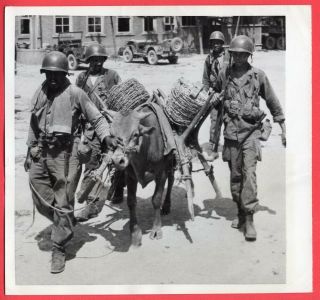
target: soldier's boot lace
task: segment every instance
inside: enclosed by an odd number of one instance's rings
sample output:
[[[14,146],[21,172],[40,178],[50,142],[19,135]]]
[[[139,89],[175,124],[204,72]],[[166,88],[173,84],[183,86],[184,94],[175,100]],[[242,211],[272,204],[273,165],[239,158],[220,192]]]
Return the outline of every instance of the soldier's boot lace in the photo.
[[[253,213],[247,213],[245,217],[245,226],[244,233],[246,241],[255,241],[257,236],[257,234],[254,225],[253,217]]]
[[[66,258],[65,257],[65,253],[63,248],[54,246],[52,250],[51,270],[51,273],[55,274],[63,272],[65,268],[65,262]]]

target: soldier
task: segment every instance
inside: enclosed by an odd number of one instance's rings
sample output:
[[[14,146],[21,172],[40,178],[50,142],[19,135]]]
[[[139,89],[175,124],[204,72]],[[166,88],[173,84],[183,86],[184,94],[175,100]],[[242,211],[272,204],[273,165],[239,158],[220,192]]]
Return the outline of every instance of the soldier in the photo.
[[[228,162],[231,174],[230,179],[230,184],[233,201],[236,202],[238,210],[238,217],[232,223],[232,228],[241,228],[244,224],[244,231],[245,239],[251,241],[256,240],[256,232],[253,220],[253,215],[258,204],[257,194],[256,173],[256,169],[257,161],[261,161],[261,148],[260,144],[261,132],[259,127],[248,136],[248,132],[255,126],[264,113],[259,107],[260,96],[264,99],[268,108],[272,114],[274,122],[279,123],[282,131],[282,144],[286,147],[286,139],[285,118],[279,101],[266,75],[263,71],[252,66],[248,62],[248,58],[252,55],[254,48],[252,40],[246,36],[242,35],[236,37],[231,41],[229,50],[231,57],[231,64],[223,69],[219,75],[215,91],[222,92],[223,101],[220,107],[224,123],[224,137],[225,139],[222,156],[224,161]]]
[[[204,90],[210,92],[213,90],[217,82],[217,79],[220,71],[227,62],[228,60],[226,53],[223,47],[225,42],[225,38],[222,32],[218,31],[213,31],[210,36],[210,52],[205,61],[202,82],[204,86]],[[210,131],[209,146],[203,154],[207,161],[212,161],[218,157],[218,153],[213,150],[215,150],[214,139],[214,131],[217,118],[217,111],[214,107],[210,114],[211,122]]]
[[[116,71],[103,68],[103,64],[108,58],[106,50],[102,45],[96,44],[92,44],[86,49],[85,56],[86,63],[89,63],[89,68],[87,72],[80,73],[76,81],[76,85],[83,89],[87,93],[89,97],[99,110],[103,112],[108,105],[107,100],[107,93],[111,87],[120,83],[121,81],[120,77]],[[91,149],[89,161],[85,165],[84,175],[78,195],[81,195],[89,183],[91,171],[96,170],[101,165],[101,144],[93,127],[87,122],[85,125],[83,144],[87,145]],[[97,216],[102,209],[103,201],[99,201],[98,189],[99,183],[97,183],[88,197],[88,199],[84,199],[88,204],[86,208],[82,210],[77,217],[78,221],[84,221]],[[119,183],[119,188],[116,188],[112,199],[113,203],[116,203],[123,199],[124,176],[122,172],[116,172],[113,179]]]
[[[80,114],[84,116],[94,127],[99,138],[107,148],[116,146],[109,134],[109,124],[83,91],[77,87],[72,85],[66,77],[68,73],[68,59],[62,52],[52,51],[44,57],[40,73],[45,73],[46,79],[37,90],[32,99],[32,111],[27,143],[28,147],[27,157],[24,164],[25,170],[29,172],[29,181],[33,200],[38,212],[53,222],[51,237],[53,243],[52,254],[51,273],[61,273],[65,267],[65,244],[73,237],[73,227],[75,223],[73,212],[74,206],[74,195],[81,173],[81,166],[79,162],[77,152],[81,134],[80,123]]]

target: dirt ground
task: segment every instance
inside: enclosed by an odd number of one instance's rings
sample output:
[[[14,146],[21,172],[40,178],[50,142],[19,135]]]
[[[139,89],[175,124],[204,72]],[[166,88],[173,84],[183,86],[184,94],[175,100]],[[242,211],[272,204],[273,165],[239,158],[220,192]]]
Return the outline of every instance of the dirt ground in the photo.
[[[208,179],[203,172],[193,173],[195,187],[195,221],[190,221],[185,192],[183,185],[174,186],[172,198],[172,211],[170,215],[163,217],[163,238],[159,240],[149,240],[148,233],[152,226],[153,212],[151,201],[154,185],[138,189],[138,217],[143,233],[142,247],[131,250],[128,222],[128,211],[125,202],[114,208],[107,202],[99,216],[75,227],[75,236],[67,248],[67,260],[65,272],[55,275],[50,274],[49,222],[37,212],[34,225],[28,229],[32,221],[32,201],[28,183],[28,174],[22,169],[26,151],[26,142],[29,117],[29,105],[31,96],[45,77],[39,73],[40,66],[18,65],[15,80],[15,213],[15,227],[15,276],[17,285],[125,285],[160,284],[272,284],[285,283],[286,278],[285,177],[285,151],[281,144],[278,125],[274,125],[271,137],[263,146],[263,161],[258,164],[257,172],[260,207],[255,216],[255,221],[258,237],[256,242],[246,242],[242,232],[231,228],[231,221],[236,215],[236,208],[230,197],[228,166],[220,158],[214,162],[215,175],[223,195],[223,199],[217,199]],[[167,95],[174,83],[180,76],[194,82],[201,81],[205,55],[193,55],[180,58],[178,64],[172,66],[165,62],[153,67],[140,61],[127,64],[120,60],[108,60],[105,66],[116,70],[124,80],[134,77],[144,85],[149,92],[160,87]],[[285,52],[281,51],[255,52],[253,64],[266,72],[285,110]],[[208,141],[209,122],[207,119],[200,132],[199,138],[200,144]],[[74,82],[79,71],[74,71],[69,80]],[[199,164],[195,163],[194,169],[200,168]]]

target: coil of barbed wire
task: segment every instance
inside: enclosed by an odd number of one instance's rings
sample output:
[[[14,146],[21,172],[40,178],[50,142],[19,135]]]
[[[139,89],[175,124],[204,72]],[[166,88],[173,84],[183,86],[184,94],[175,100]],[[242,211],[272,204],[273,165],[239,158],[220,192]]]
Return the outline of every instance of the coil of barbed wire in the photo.
[[[168,97],[166,105],[164,109],[166,115],[171,122],[180,126],[185,126],[189,125],[205,102],[208,96],[206,92],[200,92],[196,97],[194,96],[196,91],[200,91],[200,88],[182,78],[180,78],[175,84],[170,93]]]
[[[131,78],[133,79],[129,79],[118,85],[113,86],[107,93],[107,104],[109,109],[116,111],[127,111],[135,108],[141,104],[146,102],[150,97],[144,86],[135,79]]]

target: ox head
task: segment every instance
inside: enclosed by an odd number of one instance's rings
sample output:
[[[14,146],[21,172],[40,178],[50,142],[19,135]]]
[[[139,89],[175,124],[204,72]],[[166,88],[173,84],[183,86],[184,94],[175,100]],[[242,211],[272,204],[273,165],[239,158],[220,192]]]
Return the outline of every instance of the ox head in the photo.
[[[110,134],[117,140],[122,141],[118,145],[114,152],[112,159],[116,168],[120,170],[124,169],[129,165],[130,159],[134,154],[139,152],[141,147],[144,136],[151,134],[155,127],[148,127],[141,124],[141,121],[148,117],[152,113],[150,112],[147,113],[136,110],[131,110],[127,112],[117,112],[113,117],[113,121],[110,130]]]

